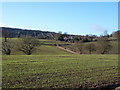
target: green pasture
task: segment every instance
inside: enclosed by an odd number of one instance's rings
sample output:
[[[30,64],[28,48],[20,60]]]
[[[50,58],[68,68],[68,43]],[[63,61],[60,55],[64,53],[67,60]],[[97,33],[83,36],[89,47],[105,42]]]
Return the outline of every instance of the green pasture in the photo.
[[[61,41],[52,40],[42,39],[38,39],[40,42],[40,44],[44,44],[48,45],[52,44],[50,45],[59,44],[72,44],[72,43]],[[21,38],[7,38],[8,41],[11,41],[15,43],[20,41]],[[4,38],[0,38],[3,40],[4,40]]]
[[[14,55],[6,56],[8,55],[3,55],[2,67],[3,71],[2,76],[2,87],[5,88],[94,88],[104,86],[117,84],[119,83],[118,80],[118,56],[116,55],[99,55],[95,54],[89,55],[74,55],[70,54],[50,55],[45,54],[43,55]]]
[[[118,55],[116,54],[104,54],[106,55],[96,54],[92,53],[91,55],[86,53],[87,54],[77,55],[71,54],[68,52],[62,50],[54,46],[50,46],[49,44],[68,44],[65,42],[63,42],[51,40],[42,40],[41,38],[40,42],[46,45],[41,45],[37,46],[35,51],[30,55],[25,55],[22,51],[18,51],[16,43],[19,42],[19,39],[15,38],[11,39],[10,39],[14,45],[11,55],[2,55],[2,88],[84,88],[94,88],[112,85],[120,84],[118,80],[119,76],[118,75]],[[118,49],[117,44],[118,46],[117,42],[112,43],[114,47],[111,52],[116,52]],[[75,45],[71,43],[71,45],[64,46],[62,47],[69,48],[74,50],[76,49]],[[88,43],[83,43],[86,44],[90,44]],[[92,42],[95,43],[97,42]]]
[[[112,46],[108,53],[109,54],[118,54],[118,45],[120,42],[119,43],[116,41],[110,41],[111,46]],[[68,49],[69,49],[73,51],[79,52],[79,50],[76,45],[77,44],[72,44],[68,45],[61,46]],[[98,43],[96,42],[87,42],[83,43],[83,53],[85,54],[89,54],[89,51],[85,49],[85,46],[88,44],[94,43],[92,44],[96,45]],[[91,53],[93,54],[100,54],[99,49],[101,48],[97,48],[96,50]]]
[[[32,55],[55,55],[66,54],[70,54],[70,53],[62,50],[54,46],[42,45],[41,45],[37,47],[36,46],[35,51],[33,51]],[[24,53],[18,50],[17,51],[17,46],[15,50],[13,47],[11,55],[26,55]]]
[[[73,44],[71,43],[62,41],[50,40],[40,39],[38,40],[42,43],[40,44],[47,44],[45,45],[50,44],[52,45],[57,44]]]

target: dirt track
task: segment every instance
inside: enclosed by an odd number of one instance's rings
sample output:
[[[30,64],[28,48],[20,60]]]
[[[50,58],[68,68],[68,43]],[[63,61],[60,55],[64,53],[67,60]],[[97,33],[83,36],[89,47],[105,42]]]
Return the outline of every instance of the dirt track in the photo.
[[[65,51],[70,52],[70,53],[79,55],[79,53],[72,51],[68,49],[62,48],[64,47],[57,46],[56,47]]]

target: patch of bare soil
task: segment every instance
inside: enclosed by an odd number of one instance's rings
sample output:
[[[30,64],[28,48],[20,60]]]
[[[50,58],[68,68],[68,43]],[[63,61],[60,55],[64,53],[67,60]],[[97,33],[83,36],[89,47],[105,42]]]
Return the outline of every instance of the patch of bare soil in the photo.
[[[68,49],[62,48],[64,47],[56,46],[58,48],[68,52],[74,54],[79,54],[79,53],[72,51]]]

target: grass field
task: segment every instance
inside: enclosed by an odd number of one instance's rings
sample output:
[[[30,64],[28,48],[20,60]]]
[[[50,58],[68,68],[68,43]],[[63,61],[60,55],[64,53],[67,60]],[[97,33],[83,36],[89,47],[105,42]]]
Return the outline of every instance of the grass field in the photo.
[[[71,43],[62,41],[50,40],[40,39],[39,41],[43,44],[52,44],[50,45],[59,44],[73,44]]]
[[[65,54],[69,54],[69,53],[55,47],[55,46],[42,45],[35,48],[37,49],[31,54],[34,55],[56,55]],[[12,49],[12,53],[10,54],[15,55],[26,55],[24,53],[15,49]]]
[[[118,42],[114,41],[110,41],[110,43],[112,47],[109,51],[109,54],[118,54]],[[79,52],[79,50],[75,44],[70,44],[72,45],[65,45],[61,47],[68,48],[73,51]],[[98,43],[96,42],[85,42],[87,43],[83,43],[83,49],[84,47],[83,53],[85,54],[89,54],[89,51],[85,49],[85,47],[87,44],[91,44],[92,43],[96,45]],[[99,49],[96,49],[96,50],[91,53],[93,54],[100,54]]]
[[[3,83],[2,87],[5,88],[51,88],[49,87],[56,88],[94,88],[103,86],[112,85],[118,84],[118,56],[116,55],[75,55],[69,54],[64,55],[60,54],[62,55],[29,55],[31,56],[25,55],[14,55],[6,56],[8,55],[3,55]]]
[[[107,54],[103,55],[99,54],[94,54],[88,55],[90,54],[77,55],[71,54],[68,52],[62,50],[54,46],[47,46],[50,44],[66,44],[65,42],[46,40],[42,40],[40,41],[44,44],[49,44],[47,45],[41,45],[37,47],[36,46],[36,51],[31,54],[33,55],[25,55],[24,53],[17,50],[17,46],[13,49],[11,55],[2,55],[3,60],[2,61],[2,70],[3,68],[2,77],[2,88],[84,88],[98,88],[111,85],[115,85],[120,84],[118,80],[119,76],[118,75],[118,55],[116,54]],[[71,48],[75,50],[75,44],[71,45],[73,44],[67,46],[65,47]],[[12,40],[16,42],[17,40],[16,38],[12,39]],[[117,49],[112,48],[116,51]]]

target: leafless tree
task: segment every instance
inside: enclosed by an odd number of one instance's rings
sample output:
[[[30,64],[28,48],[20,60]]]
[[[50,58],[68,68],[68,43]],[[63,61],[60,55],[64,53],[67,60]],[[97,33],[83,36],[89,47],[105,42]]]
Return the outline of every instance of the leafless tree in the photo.
[[[76,44],[76,48],[77,48],[80,54],[83,54],[84,46],[83,47],[83,42],[80,42]]]
[[[28,55],[30,55],[34,52],[32,51],[35,51],[36,46],[40,45],[39,44],[39,41],[36,39],[32,37],[28,36],[26,37],[21,38],[21,40],[18,46],[19,46],[18,49],[18,50],[23,52]]]
[[[108,37],[100,37],[98,40],[98,44],[97,45],[100,52],[102,54],[108,53],[111,49],[112,47],[108,39]]]
[[[7,55],[10,55],[11,54],[11,50],[13,47],[14,46],[12,42],[10,41],[5,42],[7,41],[3,41],[2,44],[2,52]]]
[[[87,43],[86,48],[89,52],[90,55],[94,50],[95,52],[95,44],[91,43],[89,44],[88,45]]]
[[[10,36],[10,31],[6,30],[2,30],[2,37],[4,37],[4,41],[7,42],[7,38],[11,37]]]

